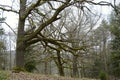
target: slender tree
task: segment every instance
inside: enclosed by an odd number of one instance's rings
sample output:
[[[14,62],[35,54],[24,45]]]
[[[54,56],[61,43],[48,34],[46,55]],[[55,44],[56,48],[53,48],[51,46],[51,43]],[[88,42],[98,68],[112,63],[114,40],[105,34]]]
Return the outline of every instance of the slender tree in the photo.
[[[2,27],[2,23],[1,22],[5,20],[5,18],[0,18],[0,61],[1,65],[0,64],[0,69],[5,69],[5,61],[6,59],[5,52],[4,52],[6,49],[4,42],[4,40],[2,36],[4,35],[4,29]]]

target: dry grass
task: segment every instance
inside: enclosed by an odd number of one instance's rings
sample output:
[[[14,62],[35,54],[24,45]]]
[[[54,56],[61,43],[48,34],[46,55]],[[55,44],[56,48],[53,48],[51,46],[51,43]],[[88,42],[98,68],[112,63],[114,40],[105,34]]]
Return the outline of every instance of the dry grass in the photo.
[[[8,77],[8,79],[6,80],[96,80],[94,79],[88,79],[86,78],[82,79],[78,79],[67,77],[51,76],[45,75],[36,74],[28,73],[21,72],[19,73],[13,73],[9,71],[0,71],[1,72],[7,75]]]

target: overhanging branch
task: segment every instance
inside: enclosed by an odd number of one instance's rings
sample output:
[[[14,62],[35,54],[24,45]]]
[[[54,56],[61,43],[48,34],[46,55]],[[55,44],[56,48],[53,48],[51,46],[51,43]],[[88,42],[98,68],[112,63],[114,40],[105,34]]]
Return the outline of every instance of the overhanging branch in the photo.
[[[28,45],[41,41],[52,44],[59,47],[60,48],[65,51],[67,51],[73,53],[75,52],[73,51],[83,50],[85,50],[83,49],[87,46],[82,46],[75,48],[71,47],[64,43],[58,40],[56,40],[48,38],[43,37],[39,36],[41,37],[38,36],[38,38],[35,38],[30,41],[27,42],[27,44],[30,44]],[[56,48],[49,45],[45,45],[49,47],[50,47],[55,50],[59,50],[57,49]]]

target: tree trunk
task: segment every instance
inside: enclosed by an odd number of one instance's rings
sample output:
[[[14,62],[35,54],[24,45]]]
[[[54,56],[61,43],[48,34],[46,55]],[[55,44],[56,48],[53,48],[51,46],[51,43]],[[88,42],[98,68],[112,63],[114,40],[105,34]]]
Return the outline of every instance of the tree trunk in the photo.
[[[48,73],[48,64],[45,60],[44,65],[44,74],[47,75]]]
[[[107,56],[109,55],[107,55],[106,42],[107,39],[106,38],[104,33],[103,45],[103,50],[102,54],[103,54],[104,66],[106,72],[108,73],[108,72],[107,59],[108,59]]]
[[[57,56],[58,66],[57,64],[58,67],[60,76],[64,76],[64,69],[62,65],[60,53],[60,51],[57,51]]]
[[[21,29],[24,25],[24,21],[19,20],[19,24],[18,28],[19,26],[17,38],[16,52],[16,66],[19,67],[24,67],[24,55],[26,47],[25,43],[23,39],[24,35],[24,33],[23,35],[24,31],[25,30]]]
[[[16,66],[19,67],[24,67],[24,55],[26,47],[26,45],[24,39],[24,34],[25,34],[24,30],[25,22],[25,18],[23,18],[25,10],[26,10],[26,1],[28,0],[20,0],[20,5],[19,16],[18,29],[17,37],[16,50]]]
[[[77,64],[77,56],[75,55],[73,55],[73,77],[79,77],[79,74]]]

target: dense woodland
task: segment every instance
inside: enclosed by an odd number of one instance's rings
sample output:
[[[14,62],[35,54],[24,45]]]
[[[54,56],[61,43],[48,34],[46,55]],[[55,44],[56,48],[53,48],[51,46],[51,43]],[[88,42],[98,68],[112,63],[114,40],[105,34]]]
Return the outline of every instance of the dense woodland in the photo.
[[[17,68],[30,72],[49,75],[55,75],[75,77],[81,78],[85,77],[90,78],[96,78],[105,77],[106,79],[101,80],[114,80],[112,79],[118,80],[120,77],[120,4],[116,5],[114,0],[114,4],[104,1],[96,2],[93,0],[16,0],[19,6],[19,10],[14,4],[16,4],[15,0],[14,0],[12,6],[0,4],[0,10],[5,12],[12,12],[19,15],[17,30],[14,30],[10,25],[6,23],[6,17],[0,17],[0,70],[12,70]],[[98,6],[109,6],[113,8],[111,12],[107,19],[101,18],[103,17],[100,12],[94,11],[95,9],[90,7],[95,7]],[[6,24],[11,30],[11,32],[5,32],[3,24]],[[11,50],[14,44],[16,44],[15,51]],[[11,39],[13,43],[11,43]]]

